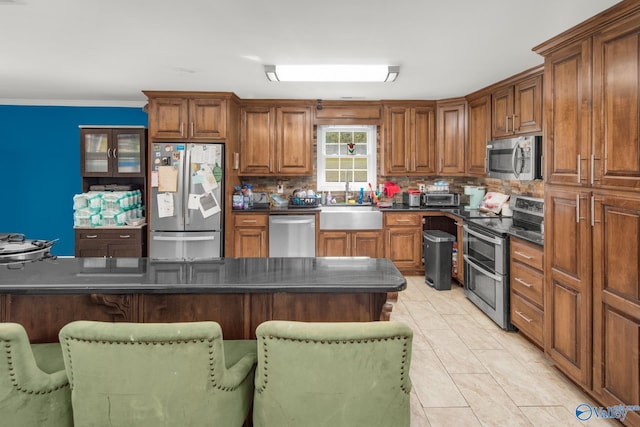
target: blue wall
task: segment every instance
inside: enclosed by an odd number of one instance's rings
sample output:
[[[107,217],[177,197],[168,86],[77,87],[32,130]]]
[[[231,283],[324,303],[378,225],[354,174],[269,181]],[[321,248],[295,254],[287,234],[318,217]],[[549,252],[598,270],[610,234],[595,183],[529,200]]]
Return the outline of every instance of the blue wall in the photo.
[[[21,232],[31,239],[60,239],[52,248],[52,254],[62,256],[72,256],[74,252],[73,208],[73,195],[81,192],[79,125],[148,125],[148,116],[141,108],[109,107],[16,106],[0,105],[0,185],[2,197],[0,204],[0,232]]]

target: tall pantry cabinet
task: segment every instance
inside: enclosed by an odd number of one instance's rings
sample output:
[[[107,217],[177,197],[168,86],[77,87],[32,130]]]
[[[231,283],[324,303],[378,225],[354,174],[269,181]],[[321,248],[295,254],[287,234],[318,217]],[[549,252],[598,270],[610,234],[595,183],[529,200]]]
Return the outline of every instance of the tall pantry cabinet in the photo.
[[[593,395],[604,405],[637,405],[640,400],[640,369],[638,361],[640,348],[640,2],[623,1],[610,9],[533,49],[545,57],[545,133],[547,145],[546,157],[545,216],[545,351],[561,370]],[[640,414],[630,411],[623,423],[640,426]]]

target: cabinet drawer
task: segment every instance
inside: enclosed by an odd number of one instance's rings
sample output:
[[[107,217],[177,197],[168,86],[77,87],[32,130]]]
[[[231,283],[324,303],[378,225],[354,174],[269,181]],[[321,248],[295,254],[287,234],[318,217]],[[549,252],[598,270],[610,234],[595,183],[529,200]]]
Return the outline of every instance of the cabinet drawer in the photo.
[[[520,329],[521,332],[526,335],[541,346],[543,346],[543,311],[533,305],[520,296],[512,292],[511,295],[511,323]]]
[[[264,227],[268,225],[268,216],[263,214],[234,214],[234,227]]]
[[[421,216],[415,213],[384,213],[384,222],[385,226],[421,226]]]
[[[517,261],[512,260],[511,265],[511,280],[510,278],[511,289],[528,298],[533,302],[538,304],[541,307],[543,307],[543,297],[544,281],[543,274],[539,271]]]
[[[97,230],[76,230],[76,240],[86,241],[105,240],[132,241],[141,239],[141,231],[138,229],[107,230],[106,230],[95,229]]]
[[[542,247],[526,242],[516,238],[511,238],[511,259],[519,261],[543,272],[543,251]]]

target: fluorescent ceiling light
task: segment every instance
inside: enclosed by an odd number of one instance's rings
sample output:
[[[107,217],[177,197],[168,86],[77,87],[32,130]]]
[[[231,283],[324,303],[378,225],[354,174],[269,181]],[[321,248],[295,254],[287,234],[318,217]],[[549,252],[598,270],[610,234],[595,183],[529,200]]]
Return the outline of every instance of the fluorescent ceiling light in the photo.
[[[271,81],[306,82],[390,82],[395,81],[399,73],[399,66],[375,65],[264,65],[266,77]]]

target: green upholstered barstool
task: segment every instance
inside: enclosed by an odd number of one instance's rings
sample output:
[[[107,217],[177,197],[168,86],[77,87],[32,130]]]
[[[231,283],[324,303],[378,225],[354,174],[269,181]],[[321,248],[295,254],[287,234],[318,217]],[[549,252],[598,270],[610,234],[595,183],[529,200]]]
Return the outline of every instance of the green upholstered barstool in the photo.
[[[251,340],[224,340],[220,324],[213,322],[172,323],[116,323],[85,321],[76,321],[64,326],[60,332],[60,342],[62,346],[65,364],[71,387],[71,395],[75,426],[139,427],[182,426],[242,426],[251,406],[256,355],[256,342]]]
[[[62,427],[73,426],[69,383],[66,374],[61,350],[59,343],[43,344],[30,344],[26,331],[21,324],[0,322],[0,425],[13,426]]]
[[[323,323],[312,323],[281,321],[269,321],[260,325],[256,331],[258,343],[258,366],[256,370],[253,415],[254,427],[322,426],[341,427],[375,426],[401,427],[410,425],[410,396],[411,384],[409,376],[413,332],[407,325],[397,322]]]

